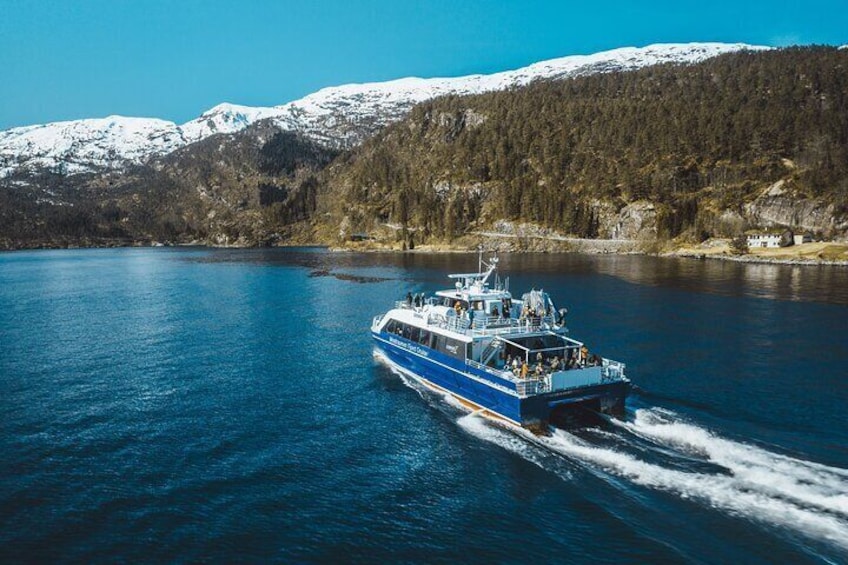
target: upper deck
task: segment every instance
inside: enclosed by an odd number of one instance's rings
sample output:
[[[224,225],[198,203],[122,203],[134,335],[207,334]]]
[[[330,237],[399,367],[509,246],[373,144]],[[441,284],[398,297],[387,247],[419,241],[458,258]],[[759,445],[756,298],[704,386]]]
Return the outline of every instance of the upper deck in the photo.
[[[500,311],[497,316],[484,311],[472,310],[473,314],[457,315],[455,308],[446,307],[442,302],[435,298],[429,298],[423,306],[411,305],[404,301],[395,301],[395,309],[403,311],[409,311],[414,319],[421,320],[428,326],[471,337],[502,336],[513,334],[525,334],[548,331],[561,328],[557,323],[554,315],[516,317],[505,316]],[[375,324],[383,317],[378,315],[375,319]]]
[[[397,301],[391,314],[403,321],[426,329],[437,329],[466,338],[488,338],[547,332],[567,333],[565,326],[564,311],[556,311],[548,295],[542,291],[533,290],[523,296],[521,300],[514,301],[508,289],[508,282],[495,277],[493,289],[488,282],[497,269],[498,258],[493,256],[488,263],[483,261],[481,252],[478,272],[447,275],[455,282],[455,288],[436,291],[434,296],[424,299],[423,295],[408,295],[405,301]],[[376,316],[373,322],[374,327],[379,326],[383,316]]]

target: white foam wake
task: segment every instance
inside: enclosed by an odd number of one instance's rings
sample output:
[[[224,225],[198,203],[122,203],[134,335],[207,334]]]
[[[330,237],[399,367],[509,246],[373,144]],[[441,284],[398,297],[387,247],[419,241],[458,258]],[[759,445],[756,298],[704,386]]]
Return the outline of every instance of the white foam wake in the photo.
[[[759,522],[776,525],[848,549],[848,523],[845,519],[848,494],[848,471],[771,452],[758,447],[721,438],[698,426],[674,420],[667,411],[638,410],[635,422],[616,422],[620,426],[660,445],[673,448],[685,455],[698,454],[730,470],[732,475],[683,471],[648,462],[616,448],[595,446],[565,431],[557,430],[552,437],[535,439],[556,452],[594,469],[599,469],[639,485],[677,494],[683,498],[701,501],[714,508]]]
[[[697,500],[717,509],[758,522],[775,525],[848,550],[848,470],[791,457],[748,444],[723,438],[704,428],[680,420],[674,412],[658,408],[637,410],[633,422],[611,421],[616,425],[656,445],[659,451],[699,457],[729,470],[731,474],[685,471],[645,461],[617,447],[597,446],[559,429],[550,437],[537,437],[517,427],[508,431],[474,414],[459,417],[458,424],[463,430],[481,439],[498,445],[570,481],[574,477],[534,443],[587,467],[594,472],[604,472],[639,485],[676,494],[685,499]],[[404,382],[421,393],[423,386],[415,378],[383,357]],[[443,394],[444,399],[463,409],[449,394]]]
[[[634,422],[613,422],[642,437],[670,447],[699,455],[710,461],[730,470],[739,486],[795,502],[802,506],[815,507],[848,518],[848,470],[807,461],[772,452],[759,447],[722,438],[703,428],[659,414],[651,410],[637,410]]]
[[[543,469],[554,473],[564,480],[571,480],[574,476],[567,470],[562,468],[562,461],[556,461],[554,457],[543,449],[520,437],[516,433],[507,430],[481,416],[474,414],[469,414],[459,418],[458,423],[462,429],[474,436],[496,444],[518,455]]]
[[[599,470],[646,487],[674,493],[685,499],[701,501],[711,507],[756,521],[774,525],[848,549],[848,522],[842,517],[848,486],[844,480],[847,470],[791,458],[756,447],[720,438],[706,430],[690,424],[672,420],[658,412],[644,411],[637,414],[635,423],[617,423],[645,438],[676,449],[687,456],[692,453],[700,454],[729,469],[732,475],[683,471],[648,462],[616,448],[597,446],[559,429],[549,438],[538,438],[516,428],[517,435],[545,445],[549,449],[586,466],[593,471]],[[524,440],[497,429],[480,418],[467,415],[458,421],[462,428],[480,438],[497,444],[526,458],[528,452],[517,445]],[[538,450],[530,460],[539,465]]]
[[[713,507],[758,521],[769,523],[795,530],[815,538],[824,539],[848,550],[848,523],[835,516],[806,507],[784,497],[775,495],[770,488],[754,489],[749,481],[732,476],[717,474],[694,473],[670,469],[640,460],[628,454],[614,450],[586,445],[577,438],[559,430],[548,442],[552,448],[565,455],[587,463],[599,466],[608,472],[624,477],[636,484],[675,493],[685,498],[703,501]]]

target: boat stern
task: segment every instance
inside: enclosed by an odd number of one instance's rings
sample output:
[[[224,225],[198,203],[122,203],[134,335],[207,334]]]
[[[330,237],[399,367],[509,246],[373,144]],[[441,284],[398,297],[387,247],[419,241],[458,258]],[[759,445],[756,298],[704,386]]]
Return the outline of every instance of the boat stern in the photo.
[[[521,400],[521,416],[522,424],[528,427],[550,424],[556,426],[570,426],[585,420],[586,415],[595,417],[599,414],[623,417],[625,409],[625,401],[630,389],[630,382],[624,375],[624,364],[604,359],[602,365],[565,370],[552,373],[537,385],[535,390],[527,390]]]

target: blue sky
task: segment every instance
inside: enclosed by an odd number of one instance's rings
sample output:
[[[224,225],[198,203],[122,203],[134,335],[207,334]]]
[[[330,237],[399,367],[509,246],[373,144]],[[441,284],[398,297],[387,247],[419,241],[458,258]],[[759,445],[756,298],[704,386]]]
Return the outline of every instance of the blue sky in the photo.
[[[147,0],[72,1],[0,0],[0,129],[35,123],[115,114],[165,118],[182,124],[221,101],[252,105],[277,105],[296,99],[322,87],[347,83],[385,80],[407,76],[453,76],[517,68],[544,59],[661,42],[718,41],[773,45],[824,43],[839,45],[848,43],[848,0],[768,1],[725,0],[660,2],[476,1],[472,0],[250,1]]]

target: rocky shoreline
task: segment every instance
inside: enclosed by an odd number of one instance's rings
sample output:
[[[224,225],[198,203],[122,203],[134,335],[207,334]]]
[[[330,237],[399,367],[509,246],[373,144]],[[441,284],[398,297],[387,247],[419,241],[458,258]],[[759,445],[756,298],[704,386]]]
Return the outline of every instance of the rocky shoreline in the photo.
[[[848,260],[805,259],[799,258],[776,258],[751,255],[707,254],[695,254],[687,252],[669,252],[658,254],[662,257],[675,258],[685,258],[699,260],[714,260],[736,262],[740,263],[761,264],[785,265],[800,266],[829,266],[848,267]]]
[[[659,242],[628,240],[588,239],[557,237],[532,237],[522,241],[508,235],[482,233],[472,236],[464,236],[449,244],[424,244],[411,249],[404,249],[402,245],[379,242],[347,242],[340,246],[329,245],[324,242],[277,244],[270,247],[322,246],[334,252],[447,253],[472,253],[481,247],[485,250],[506,253],[578,253],[592,255],[639,255],[698,260],[715,260],[741,263],[804,266],[825,266],[848,267],[848,259],[828,259],[821,257],[772,257],[755,254],[734,255],[726,251],[702,250],[685,247],[669,250],[658,249]],[[235,244],[223,245],[194,240],[190,241],[162,242],[146,239],[100,238],[85,238],[80,240],[66,239],[51,239],[27,242],[0,240],[0,252],[5,251],[147,247],[206,247],[212,249],[237,248],[250,249],[264,246],[245,244]]]

